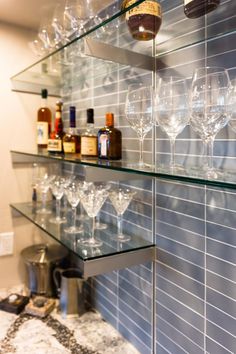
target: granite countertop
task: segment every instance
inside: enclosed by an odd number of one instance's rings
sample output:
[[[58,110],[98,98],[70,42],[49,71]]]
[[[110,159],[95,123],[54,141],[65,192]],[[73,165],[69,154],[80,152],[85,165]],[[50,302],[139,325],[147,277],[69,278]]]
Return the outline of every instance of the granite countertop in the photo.
[[[120,336],[120,335],[111,325],[104,321],[99,313],[94,311],[89,311],[80,317],[75,317],[63,319],[56,309],[50,315],[43,319],[24,313],[24,312],[19,315],[15,315],[4,311],[0,311],[0,353],[3,354],[89,354],[110,354],[114,353],[119,354],[138,354],[139,352],[129,343]],[[11,293],[23,293],[19,287],[8,290],[0,289],[0,298],[4,298]]]

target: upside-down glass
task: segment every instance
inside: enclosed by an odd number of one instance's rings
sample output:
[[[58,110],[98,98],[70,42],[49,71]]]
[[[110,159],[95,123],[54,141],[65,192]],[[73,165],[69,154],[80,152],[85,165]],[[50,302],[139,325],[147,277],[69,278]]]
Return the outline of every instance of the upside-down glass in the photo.
[[[95,238],[95,218],[98,213],[103,205],[108,195],[108,191],[104,189],[105,190],[102,190],[94,185],[90,188],[82,191],[81,196],[81,201],[88,215],[92,220],[92,224],[90,238],[82,243],[84,246],[95,247],[100,247],[103,243],[102,241]]]
[[[111,191],[110,190],[109,197],[116,211],[118,216],[117,223],[117,228],[118,230],[117,235],[113,236],[112,239],[121,242],[127,242],[130,240],[130,236],[124,234],[122,225],[123,219],[123,215],[126,210],[128,207],[133,197],[133,196],[137,193],[129,189],[118,188],[120,189],[115,189]]]
[[[170,140],[171,154],[170,167],[172,171],[183,170],[183,167],[175,164],[175,144],[176,138],[183,130],[189,121],[189,92],[185,78],[169,76],[171,77],[165,77],[158,80],[157,88],[156,103],[156,110],[157,114],[156,119],[157,123],[160,127],[168,136]]]
[[[50,188],[51,186],[52,193],[56,199],[56,217],[50,218],[49,221],[50,223],[57,224],[65,223],[66,222],[66,218],[65,217],[61,217],[61,200],[64,193],[64,189],[63,180],[59,178],[58,178],[52,182]]]
[[[218,178],[218,173],[213,165],[213,150],[215,135],[228,123],[231,118],[232,112],[232,101],[231,103],[232,92],[228,72],[224,68],[212,67],[204,67],[196,69],[193,76],[191,92],[191,107],[190,124],[194,131],[199,135],[203,142],[207,147],[207,164],[205,168],[204,174],[206,178]]]
[[[68,201],[72,208],[72,226],[66,228],[63,230],[67,233],[74,234],[83,232],[83,230],[84,230],[82,226],[76,226],[76,210],[78,205],[80,201],[80,196],[81,192],[80,188],[80,184],[74,182],[69,185],[65,187],[64,191]]]
[[[153,128],[154,122],[154,116],[153,112],[154,108],[154,90],[152,86],[146,86],[141,83],[137,84],[133,84],[128,86],[128,91],[126,96],[125,109],[125,115],[132,129],[136,130],[140,143],[140,154],[138,166],[136,167],[141,168],[150,167],[150,165],[144,163],[143,158],[143,145],[144,139],[147,133]]]
[[[236,79],[232,79],[234,80],[231,80],[232,93],[232,117],[230,121],[229,120],[229,125],[232,130],[236,133]]]

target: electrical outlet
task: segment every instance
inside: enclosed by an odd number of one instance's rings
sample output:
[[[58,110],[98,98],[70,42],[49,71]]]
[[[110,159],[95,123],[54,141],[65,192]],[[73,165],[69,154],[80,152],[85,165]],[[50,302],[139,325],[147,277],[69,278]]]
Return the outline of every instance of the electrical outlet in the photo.
[[[8,232],[4,233],[0,233],[0,256],[10,255],[13,254],[13,245],[14,233],[12,232]]]

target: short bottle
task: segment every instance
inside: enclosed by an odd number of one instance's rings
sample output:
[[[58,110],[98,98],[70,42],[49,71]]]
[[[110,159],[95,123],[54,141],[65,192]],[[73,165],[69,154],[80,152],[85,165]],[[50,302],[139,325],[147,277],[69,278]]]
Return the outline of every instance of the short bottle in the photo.
[[[122,158],[122,134],[120,130],[114,127],[114,114],[112,113],[107,113],[106,116],[106,122],[105,127],[99,130],[98,133],[98,157],[101,159],[118,160]]]
[[[56,104],[55,123],[55,129],[50,135],[50,137],[48,141],[48,151],[51,153],[60,153],[60,154],[64,152],[63,149],[63,140],[64,134],[63,130],[62,111],[62,102],[60,101],[59,100]]]
[[[97,147],[97,133],[95,132],[94,125],[94,111],[92,108],[88,108],[90,109],[87,109],[87,122],[86,131],[82,134],[81,135],[81,157],[88,158],[93,158],[98,156]]]
[[[192,19],[193,18],[197,18],[202,16],[216,9],[220,3],[220,0],[184,0],[184,12],[187,17]]]
[[[42,89],[41,93],[42,101],[41,106],[38,110],[37,115],[37,144],[38,148],[47,148],[48,143],[48,139],[51,132],[51,125],[52,117],[51,110],[48,108],[47,103],[48,92],[47,89]]]
[[[76,129],[76,108],[75,106],[71,106],[69,110],[70,110],[70,126],[66,134],[64,135],[63,140],[63,149],[65,154],[70,153],[80,153],[80,136],[77,134]]]
[[[162,15],[161,6],[158,0],[147,0],[132,8],[125,13],[126,22],[128,27],[131,34],[134,39],[142,41],[146,41],[154,39],[160,28],[162,21]],[[125,9],[130,6],[136,2],[133,0],[123,0],[122,5],[122,9]]]

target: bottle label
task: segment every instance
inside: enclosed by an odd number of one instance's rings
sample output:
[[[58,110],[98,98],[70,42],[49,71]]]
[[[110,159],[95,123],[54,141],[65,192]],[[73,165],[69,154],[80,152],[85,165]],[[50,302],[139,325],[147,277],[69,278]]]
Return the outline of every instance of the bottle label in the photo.
[[[81,139],[81,155],[93,156],[97,156],[97,137],[90,137],[82,136]]]
[[[194,0],[184,0],[184,5],[186,5]]]
[[[144,2],[133,8],[127,12],[125,16],[128,21],[130,17],[135,15],[146,14],[153,15],[159,17],[161,17],[161,7],[159,3],[153,0],[148,0]],[[136,0],[131,0],[127,2],[126,7],[130,6],[136,2]]]
[[[101,134],[99,138],[100,142],[100,156],[105,157],[107,157],[108,152],[107,149],[108,136],[105,134]]]
[[[41,121],[37,122],[37,144],[40,145],[47,145],[48,143],[48,122],[44,122]]]
[[[48,151],[55,152],[60,152],[64,151],[62,149],[62,140],[58,139],[48,139]]]
[[[75,142],[63,142],[63,148],[65,153],[76,153],[76,146]]]

